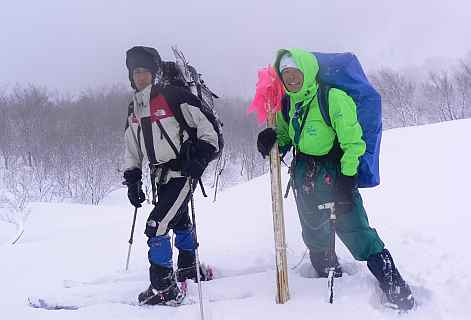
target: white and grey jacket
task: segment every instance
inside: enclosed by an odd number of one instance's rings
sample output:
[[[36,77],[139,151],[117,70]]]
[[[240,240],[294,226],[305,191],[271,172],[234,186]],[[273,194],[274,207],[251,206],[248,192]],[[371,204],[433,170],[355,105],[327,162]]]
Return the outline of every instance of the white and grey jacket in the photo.
[[[174,110],[180,108],[181,112],[189,127],[196,128],[197,139],[208,143],[218,150],[218,135],[212,124],[200,109],[200,100],[194,95],[182,88],[171,86],[163,88],[150,85],[144,89],[134,94],[133,100],[129,107],[128,117],[125,132],[125,170],[136,168],[142,169],[143,160],[147,160],[150,164],[161,165],[178,158],[159,126],[159,121],[178,151],[180,150],[182,143],[189,139],[189,134],[184,130],[180,130],[180,125],[175,117]],[[174,177],[182,177],[181,173],[177,171],[170,171],[167,176],[166,181]]]

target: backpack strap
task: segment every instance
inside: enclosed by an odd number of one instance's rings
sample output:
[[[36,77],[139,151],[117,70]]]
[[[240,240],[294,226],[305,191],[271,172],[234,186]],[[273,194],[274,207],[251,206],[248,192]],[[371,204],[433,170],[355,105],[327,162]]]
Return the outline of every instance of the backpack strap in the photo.
[[[174,103],[170,103],[168,104],[174,115],[174,116],[180,127],[179,133],[180,143],[182,146],[183,142],[183,131],[187,131],[189,138],[193,143],[197,143],[197,129],[189,126],[186,120],[183,115],[181,108],[181,103],[172,104]],[[161,124],[160,121],[157,121],[157,124],[163,135],[175,153],[178,160],[179,157],[179,152],[166,131]],[[201,178],[198,180],[203,196],[207,197]]]
[[[153,147],[149,153],[148,143],[149,139],[147,136],[149,135],[147,128],[148,128],[147,124],[144,124],[144,127],[146,127],[145,133],[143,132],[144,143],[146,147],[146,152],[150,163],[149,168],[150,166],[150,174],[152,194],[152,203],[155,204],[156,202],[156,190],[155,177],[156,177],[155,173],[155,169],[152,163],[156,163],[155,153]],[[143,127],[139,124],[137,130],[137,137],[131,127],[130,129],[135,143],[136,143],[140,160],[142,162],[143,158],[142,151],[140,136]],[[132,101],[128,107],[128,120],[126,124],[126,130],[130,125],[129,120],[131,116],[134,117],[134,105]],[[153,143],[152,133],[150,134],[151,143]],[[154,161],[151,160],[153,156]]]
[[[324,84],[320,84],[319,89],[319,94],[318,98],[319,106],[320,111],[325,123],[332,128],[332,125],[330,117],[329,98],[329,92],[332,87]],[[340,146],[338,139],[338,135],[336,134],[332,149],[328,152],[327,158],[330,159],[338,160],[343,156],[343,151]]]
[[[149,117],[144,117],[140,119],[143,137],[145,147],[148,158],[149,161],[151,165],[157,163],[154,147],[153,137],[152,130],[151,118]]]
[[[324,122],[330,127],[332,127],[332,125],[329,113],[329,92],[331,88],[329,85],[326,85],[321,83],[319,84],[318,99],[319,109],[323,118]]]
[[[127,130],[129,126],[133,139],[137,146],[138,151],[138,155],[141,162],[143,161],[143,156],[141,146],[140,134],[141,130],[141,126],[142,125],[138,124],[137,131],[137,136],[132,129],[130,121],[130,117],[134,117],[134,105],[132,101],[128,106],[128,115],[125,127],[125,130]]]
[[[307,120],[309,112],[311,108],[310,109],[310,105],[312,101],[312,98],[311,100],[307,105],[307,109],[305,114],[302,120],[302,122],[300,128],[300,135],[301,135]]]
[[[144,143],[147,155],[149,161],[150,175],[151,180],[152,198],[152,205],[153,203],[155,206],[157,193],[158,191],[156,185],[156,175],[155,166],[157,162],[153,145],[154,145],[153,140],[151,120],[150,116],[145,118],[141,118],[141,124],[143,136]]]
[[[328,126],[331,126],[330,118],[328,110],[329,110],[328,101],[328,93],[331,87],[327,86],[321,86],[320,84],[317,95],[321,113],[324,120]],[[281,110],[283,118],[290,125],[289,109],[290,111],[290,98],[286,93],[282,98],[281,104],[282,106]],[[307,112],[306,116],[303,120],[307,118]],[[304,126],[302,123],[302,127]]]
[[[174,114],[174,116],[180,127],[179,137],[180,139],[180,143],[183,144],[183,131],[185,131],[188,133],[189,137],[193,143],[196,143],[197,139],[197,129],[195,128],[190,127],[187,122],[183,115],[181,108],[181,105],[175,105],[177,106],[169,105],[172,110]]]
[[[180,125],[179,136],[181,144],[183,144],[183,131],[187,132],[189,136],[189,139],[194,143],[198,142],[197,141],[197,129],[189,126],[182,113],[180,104],[175,107],[171,106],[170,107],[174,111],[174,116],[176,120],[179,124]],[[208,197],[207,196],[201,177],[198,181],[200,188],[204,197]],[[178,158],[178,154],[177,152],[177,156]]]
[[[290,105],[290,99],[288,95],[286,94],[282,96],[281,105],[282,106],[281,110],[283,118],[289,125],[290,121],[289,115]]]

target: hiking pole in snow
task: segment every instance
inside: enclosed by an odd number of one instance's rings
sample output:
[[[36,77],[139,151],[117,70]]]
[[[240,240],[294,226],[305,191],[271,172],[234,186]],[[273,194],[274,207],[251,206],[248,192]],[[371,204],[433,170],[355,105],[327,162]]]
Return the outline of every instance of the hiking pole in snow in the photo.
[[[193,185],[194,183],[193,179],[189,178],[190,188],[190,201],[192,221],[193,226],[192,227],[192,231],[195,247],[195,259],[197,279],[199,302],[200,306],[200,310],[201,320],[204,320],[204,313],[203,302],[202,287],[200,271],[200,267],[199,250],[198,251],[199,246],[196,229],[195,208],[194,203],[194,199],[193,195],[194,189]]]
[[[125,270],[128,271],[130,257],[132,244],[133,244],[133,237],[135,226],[136,219],[137,215],[137,207],[135,207],[131,232],[130,238],[128,242],[129,244],[127,257]]]
[[[280,156],[277,142],[270,151],[270,165],[271,191],[273,218],[274,235],[275,241],[276,273],[277,288],[276,303],[282,304],[289,300],[288,274],[286,251],[286,247],[281,184],[281,173]],[[275,116],[276,112],[281,111],[281,99],[284,93],[283,85],[281,81],[272,66],[267,67],[259,70],[255,98],[247,111],[257,113],[259,122],[267,121],[268,127],[275,128]]]
[[[333,304],[334,294],[334,275],[336,266],[335,259],[335,229],[336,223],[335,202],[330,202],[318,206],[319,211],[320,210],[326,209],[330,210],[329,221],[329,227],[330,231],[329,238],[329,262],[328,281],[329,299],[329,303]]]

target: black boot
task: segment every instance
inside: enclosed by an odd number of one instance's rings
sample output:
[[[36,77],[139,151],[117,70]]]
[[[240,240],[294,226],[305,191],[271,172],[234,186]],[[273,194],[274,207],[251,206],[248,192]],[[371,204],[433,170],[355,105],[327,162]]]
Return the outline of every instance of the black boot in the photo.
[[[413,308],[415,302],[410,289],[406,282],[403,279],[396,268],[392,257],[387,249],[384,249],[383,251],[368,258],[367,265],[369,269],[378,280],[381,288],[392,307],[403,310],[409,310]]]
[[[178,269],[176,273],[178,282],[182,282],[188,279],[190,279],[197,283],[196,262],[195,256],[192,251],[184,250],[180,250],[179,252],[177,266],[178,264]],[[207,281],[212,280],[213,277],[211,269],[201,263],[200,268],[200,279],[203,281]]]
[[[184,297],[177,285],[174,274],[173,269],[151,264],[150,271],[150,278],[151,284],[147,290],[139,294],[138,299],[139,303],[153,305],[159,304],[168,305],[177,305],[181,303]]]
[[[309,251],[311,263],[312,265],[318,274],[320,278],[326,278],[328,277],[329,267],[329,253],[327,252],[319,252]],[[338,262],[337,256],[335,256],[334,267],[335,265],[334,276],[336,278],[338,278],[342,276],[342,270]]]

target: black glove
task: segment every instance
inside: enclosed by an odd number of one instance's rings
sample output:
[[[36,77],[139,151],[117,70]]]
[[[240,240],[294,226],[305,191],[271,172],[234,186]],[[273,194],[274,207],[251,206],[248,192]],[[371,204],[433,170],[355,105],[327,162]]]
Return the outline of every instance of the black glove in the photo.
[[[128,170],[124,172],[124,176],[125,182],[124,184],[128,186],[128,197],[131,204],[136,207],[141,207],[141,203],[143,203],[146,199],[145,195],[142,189],[142,171],[138,168],[133,168],[135,169]]]
[[[182,173],[183,175],[191,177],[195,179],[199,179],[202,175],[216,149],[216,148],[209,143],[202,140],[197,140],[195,144],[190,140],[186,140],[182,145],[180,151],[180,161],[182,165]]]
[[[197,180],[202,176],[205,169],[207,165],[208,164],[198,159],[194,159],[192,160],[188,160],[183,163],[182,171],[183,175],[190,177]]]
[[[264,158],[269,155],[270,152],[272,148],[276,141],[276,131],[272,128],[266,128],[258,134],[257,143],[257,148]]]
[[[348,176],[341,174],[337,177],[336,186],[336,197],[335,195],[336,204],[342,208],[342,211],[350,211],[353,206],[353,192],[356,187],[357,182],[356,180],[356,176]]]

